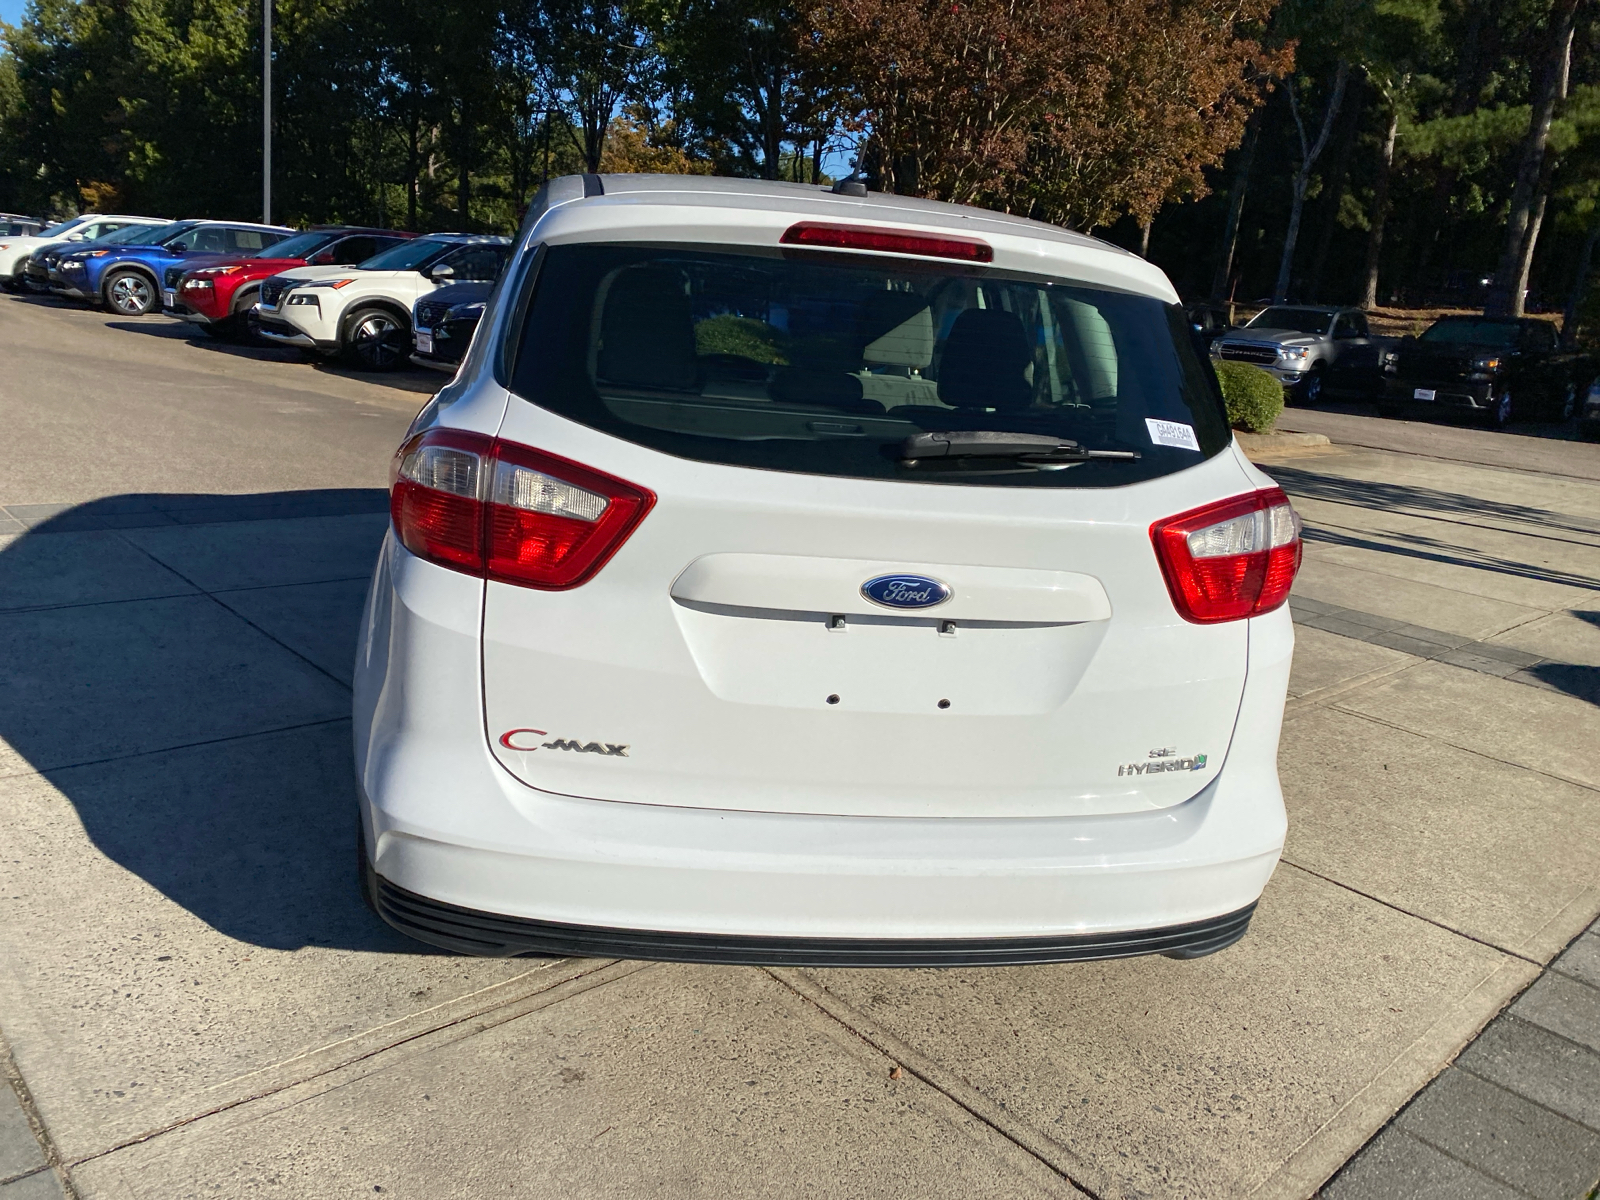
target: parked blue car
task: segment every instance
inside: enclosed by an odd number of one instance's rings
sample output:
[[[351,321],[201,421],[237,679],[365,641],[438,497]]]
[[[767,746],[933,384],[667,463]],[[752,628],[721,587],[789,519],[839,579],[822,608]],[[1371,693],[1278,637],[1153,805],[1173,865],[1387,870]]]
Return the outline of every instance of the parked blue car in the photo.
[[[235,257],[256,253],[294,234],[292,229],[251,223],[186,220],[153,229],[148,239],[136,245],[82,248],[60,258],[61,295],[104,306],[123,316],[139,316],[159,308],[163,279],[170,268],[190,269],[207,256]]]

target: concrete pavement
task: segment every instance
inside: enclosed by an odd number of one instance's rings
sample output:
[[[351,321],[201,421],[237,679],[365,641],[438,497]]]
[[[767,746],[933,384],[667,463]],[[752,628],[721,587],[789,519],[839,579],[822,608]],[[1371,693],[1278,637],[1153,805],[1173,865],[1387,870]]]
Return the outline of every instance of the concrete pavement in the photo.
[[[1389,623],[1529,656],[1532,683],[1325,628],[1302,626],[1281,762],[1291,809],[1290,846],[1246,940],[1214,958],[966,971],[757,970],[584,961],[451,959],[395,936],[365,911],[353,887],[347,679],[354,625],[383,518],[387,459],[432,378],[382,382],[331,373],[282,354],[247,355],[188,345],[171,321],[133,322],[0,297],[0,413],[27,461],[0,484],[0,782],[0,1021],[18,1105],[0,1109],[0,1198],[245,1196],[866,1195],[1309,1196],[1340,1170],[1600,913],[1598,775],[1588,760],[1600,717],[1586,690],[1600,670],[1600,483],[1362,448],[1270,464],[1308,520],[1307,568],[1296,596],[1365,630]],[[1520,1187],[1409,1130],[1412,1142],[1498,1187]],[[1565,1119],[1600,1134],[1591,1109]]]

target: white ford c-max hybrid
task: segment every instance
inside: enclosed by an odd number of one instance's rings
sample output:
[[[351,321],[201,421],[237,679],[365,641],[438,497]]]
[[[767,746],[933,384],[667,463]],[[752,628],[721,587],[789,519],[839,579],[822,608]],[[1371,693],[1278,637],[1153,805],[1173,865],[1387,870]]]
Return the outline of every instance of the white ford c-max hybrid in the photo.
[[[983,210],[797,185],[707,178],[591,175],[554,180],[536,200],[458,376],[418,416],[393,462],[391,518],[363,617],[353,695],[364,892],[386,921],[419,939],[466,953],[563,954],[719,962],[908,965],[1044,962],[1156,953],[1196,958],[1240,938],[1280,854],[1286,824],[1275,759],[1294,636],[1285,601],[1300,559],[1299,523],[1285,497],[1236,447],[1212,376],[1163,273],[1140,258],[1068,231]]]

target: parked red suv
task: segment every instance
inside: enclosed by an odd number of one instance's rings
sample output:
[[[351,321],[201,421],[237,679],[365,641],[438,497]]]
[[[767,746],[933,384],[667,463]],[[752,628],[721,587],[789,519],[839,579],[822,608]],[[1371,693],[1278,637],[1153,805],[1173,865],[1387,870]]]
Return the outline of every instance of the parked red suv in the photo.
[[[318,226],[280,242],[256,256],[211,259],[202,265],[171,269],[163,281],[163,305],[168,312],[200,325],[207,333],[220,338],[237,336],[253,326],[252,311],[263,279],[303,265],[355,265],[415,235],[407,232],[344,226]]]

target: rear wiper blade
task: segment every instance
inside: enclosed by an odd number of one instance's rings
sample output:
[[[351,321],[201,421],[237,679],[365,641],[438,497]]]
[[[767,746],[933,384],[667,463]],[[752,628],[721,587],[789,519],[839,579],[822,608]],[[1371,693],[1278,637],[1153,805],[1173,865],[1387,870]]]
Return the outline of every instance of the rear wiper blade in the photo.
[[[906,438],[900,448],[900,461],[909,464],[928,459],[981,458],[1009,458],[1042,462],[1069,462],[1102,459],[1132,461],[1142,457],[1138,451],[1087,449],[1074,440],[1045,435],[1000,431],[944,431],[917,434]]]

